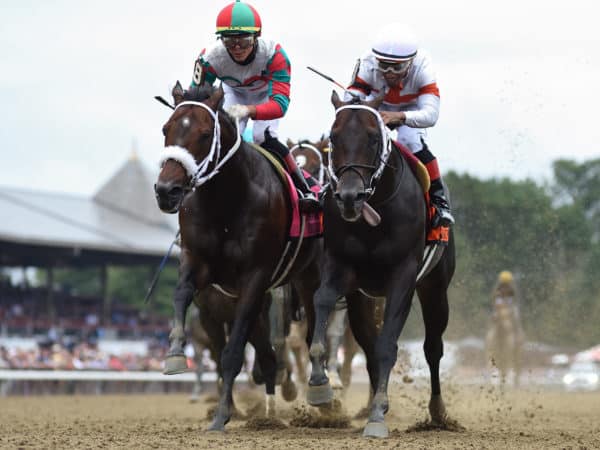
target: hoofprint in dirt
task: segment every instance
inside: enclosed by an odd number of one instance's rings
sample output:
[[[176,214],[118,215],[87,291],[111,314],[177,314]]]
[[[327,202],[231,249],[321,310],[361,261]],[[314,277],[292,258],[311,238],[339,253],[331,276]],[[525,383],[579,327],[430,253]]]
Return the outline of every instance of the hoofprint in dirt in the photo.
[[[281,414],[271,428],[269,419],[262,420],[255,415],[231,422],[225,433],[206,432],[209,422],[206,412],[213,405],[202,400],[191,405],[185,395],[77,396],[12,397],[0,398],[0,448],[213,448],[284,448],[288,449],[357,448],[380,448],[384,443],[387,448],[501,448],[505,449],[574,448],[600,448],[600,391],[589,393],[572,393],[534,388],[502,391],[496,386],[458,385],[446,382],[445,389],[453,423],[460,425],[450,432],[431,429],[424,422],[427,416],[428,388],[417,383],[395,383],[391,391],[390,436],[387,440],[372,440],[360,436],[364,421],[351,420],[345,421],[344,417],[352,417],[364,404],[367,396],[366,385],[354,385],[342,399],[343,405],[337,413],[337,420],[301,403],[287,405],[278,397]],[[235,401],[243,413],[265,410],[255,406],[264,399],[263,392],[239,389]],[[335,428],[312,428],[317,422]],[[310,414],[323,420],[310,419]]]

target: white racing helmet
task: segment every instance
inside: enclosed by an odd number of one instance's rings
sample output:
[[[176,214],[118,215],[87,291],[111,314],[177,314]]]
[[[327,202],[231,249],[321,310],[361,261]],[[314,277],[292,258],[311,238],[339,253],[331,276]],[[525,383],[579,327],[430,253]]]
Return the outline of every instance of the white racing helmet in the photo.
[[[379,60],[384,60],[388,62],[403,62],[410,61],[416,56],[418,49],[418,41],[410,28],[403,24],[393,23],[382,28],[375,39],[371,50],[373,55]]]

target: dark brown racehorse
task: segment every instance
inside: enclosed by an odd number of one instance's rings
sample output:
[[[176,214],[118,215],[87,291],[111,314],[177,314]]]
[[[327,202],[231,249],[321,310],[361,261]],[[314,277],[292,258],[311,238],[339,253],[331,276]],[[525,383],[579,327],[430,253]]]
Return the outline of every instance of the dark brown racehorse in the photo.
[[[241,139],[237,125],[221,108],[224,92],[207,86],[185,93],[178,83],[172,92],[176,108],[163,129],[165,144],[162,167],[155,188],[158,205],[163,212],[178,213],[182,245],[179,280],[174,295],[174,325],[170,335],[170,347],[165,364],[165,373],[176,373],[187,369],[183,352],[185,315],[194,293],[214,284],[237,297],[234,321],[221,357],[223,380],[222,394],[210,430],[223,430],[231,415],[233,383],[242,366],[244,348],[248,340],[254,345],[264,378],[268,397],[267,408],[273,411],[276,370],[276,359],[267,333],[256,333],[255,325],[262,309],[265,292],[275,284],[292,283],[306,311],[311,331],[314,323],[313,294],[320,281],[317,260],[321,247],[320,239],[307,239],[291,265],[288,258],[283,261],[291,220],[291,204],[286,185],[267,158]],[[280,267],[288,270],[286,276],[277,275]]]
[[[332,102],[336,109],[336,116],[330,133],[331,149],[329,171],[331,186],[325,197],[324,212],[325,234],[325,251],[321,284],[315,295],[315,332],[310,350],[312,369],[307,400],[314,405],[329,403],[332,396],[324,366],[326,320],[337,299],[346,295],[351,328],[367,359],[367,367],[374,395],[364,436],[385,437],[389,434],[383,418],[389,407],[388,388],[390,373],[397,359],[397,341],[410,310],[413,295],[416,289],[422,308],[426,331],[424,351],[430,369],[431,383],[430,413],[434,422],[443,424],[447,416],[441,395],[439,375],[439,362],[443,352],[442,336],[448,321],[447,289],[455,268],[453,235],[438,264],[417,284],[417,277],[425,249],[427,217],[423,191],[404,159],[392,146],[382,120],[377,110],[382,100],[343,103],[334,91]],[[378,335],[374,320],[365,320],[364,301],[359,294],[360,290],[372,295],[386,297],[383,327]],[[381,216],[381,222],[376,227],[362,220],[366,201]]]

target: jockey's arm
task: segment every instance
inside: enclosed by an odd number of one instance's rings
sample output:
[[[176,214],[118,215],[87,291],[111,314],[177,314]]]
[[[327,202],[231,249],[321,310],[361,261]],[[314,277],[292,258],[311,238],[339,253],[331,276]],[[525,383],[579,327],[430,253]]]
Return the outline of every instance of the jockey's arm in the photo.
[[[419,89],[417,103],[417,109],[415,110],[404,112],[404,124],[412,128],[428,128],[434,126],[438,120],[440,100],[439,93],[436,83],[432,83],[432,84],[424,86]]]
[[[204,84],[213,85],[217,78],[216,72],[209,62],[203,57],[206,53],[206,49],[203,49],[195,62],[193,76],[190,85],[191,88],[200,86]]]
[[[268,80],[268,100],[261,104],[255,106],[252,118],[256,120],[271,120],[283,117],[287,111],[290,100],[291,65],[285,51],[278,44],[274,54],[268,62],[266,69],[266,77]]]

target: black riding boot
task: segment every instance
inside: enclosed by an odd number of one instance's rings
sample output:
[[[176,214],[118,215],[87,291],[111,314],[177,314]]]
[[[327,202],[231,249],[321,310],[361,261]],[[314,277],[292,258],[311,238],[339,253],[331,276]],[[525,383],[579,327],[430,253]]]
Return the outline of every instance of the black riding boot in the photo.
[[[264,134],[265,140],[262,146],[268,150],[274,152],[280,156],[285,162],[289,173],[295,186],[301,194],[299,201],[299,208],[301,212],[313,212],[321,209],[321,205],[315,194],[310,188],[302,172],[296,163],[288,148],[276,138],[271,136],[267,127]]]
[[[432,227],[436,228],[439,226],[448,226],[455,223],[455,221],[450,210],[450,205],[446,197],[443,183],[441,178],[439,178],[431,182],[431,186],[429,192],[430,200],[436,211],[431,223]]]

